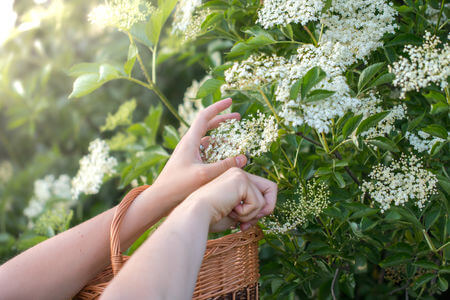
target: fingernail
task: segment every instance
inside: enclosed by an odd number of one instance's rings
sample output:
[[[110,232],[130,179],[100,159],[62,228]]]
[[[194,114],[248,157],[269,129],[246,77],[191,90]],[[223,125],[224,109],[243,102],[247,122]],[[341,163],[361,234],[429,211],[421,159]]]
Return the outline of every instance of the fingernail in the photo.
[[[235,158],[236,159],[236,163],[239,168],[240,166],[240,168],[245,166],[246,162],[246,157],[244,155],[240,155]]]

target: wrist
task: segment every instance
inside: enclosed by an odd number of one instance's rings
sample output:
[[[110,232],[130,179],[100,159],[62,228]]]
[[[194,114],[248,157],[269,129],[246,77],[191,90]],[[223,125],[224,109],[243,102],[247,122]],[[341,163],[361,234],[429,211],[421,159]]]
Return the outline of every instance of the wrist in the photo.
[[[210,224],[211,224],[214,218],[214,210],[208,202],[201,198],[201,196],[195,194],[192,194],[175,209],[188,212],[192,212],[194,217],[204,219]]]

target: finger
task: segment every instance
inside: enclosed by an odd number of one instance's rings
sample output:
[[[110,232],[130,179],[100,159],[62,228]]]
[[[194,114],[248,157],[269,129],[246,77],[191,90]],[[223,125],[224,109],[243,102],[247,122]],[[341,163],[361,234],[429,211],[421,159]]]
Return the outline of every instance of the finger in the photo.
[[[229,169],[235,167],[241,168],[245,166],[247,162],[247,157],[244,155],[237,155],[239,156],[227,158],[223,160],[213,163],[208,164],[204,166],[203,167],[207,169],[207,173],[209,177],[209,181],[219,176]]]
[[[218,114],[224,110],[231,106],[232,102],[231,98],[228,98],[217,102],[209,106],[200,112],[187,133],[191,134],[195,138],[199,140],[205,135],[208,130],[208,123]]]
[[[206,136],[202,138],[200,142],[200,144],[203,148],[205,150],[207,149],[210,143],[211,136],[210,138],[210,136]]]
[[[240,227],[241,229],[241,231],[245,231],[249,229],[253,226],[257,224],[258,220],[258,219],[255,218],[255,219],[250,220],[249,222],[241,223]]]
[[[244,223],[256,218],[265,203],[265,201],[261,193],[254,185],[250,183],[248,189],[246,197],[243,204],[240,204],[234,209],[238,216],[237,220]]]
[[[259,190],[262,194],[265,200],[265,205],[260,212],[258,216],[260,218],[264,216],[268,215],[272,213],[275,207],[277,199],[277,193],[278,189],[277,184],[269,180],[252,174],[247,174],[250,180]]]
[[[229,113],[231,114],[218,115],[214,117],[208,123],[208,130],[211,130],[217,128],[220,124],[221,123],[227,121],[225,120],[233,119],[240,120],[241,117],[239,113]]]

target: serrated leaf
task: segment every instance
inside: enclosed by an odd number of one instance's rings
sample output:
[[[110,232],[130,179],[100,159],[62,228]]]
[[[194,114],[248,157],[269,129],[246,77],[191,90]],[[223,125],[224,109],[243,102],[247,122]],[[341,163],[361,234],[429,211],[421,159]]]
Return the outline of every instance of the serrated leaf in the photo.
[[[395,143],[391,140],[385,137],[380,136],[370,140],[367,142],[369,143],[376,146],[381,149],[393,152],[400,152],[400,150]]]
[[[77,77],[86,73],[98,73],[99,67],[100,67],[100,63],[82,63],[74,65],[70,69],[68,73],[70,77],[71,76]]]
[[[414,289],[417,289],[424,285],[433,279],[437,275],[433,274],[424,274],[415,280],[414,285]]]
[[[354,130],[361,120],[363,116],[364,115],[357,115],[352,117],[348,120],[347,120],[343,127],[342,132],[343,138],[345,139],[348,135],[350,133],[354,131]]]
[[[398,33],[400,34],[396,34],[394,38],[390,41],[385,44],[385,47],[389,47],[403,45],[411,44],[414,45],[421,45],[422,43],[422,39],[413,34],[407,33]]]
[[[419,260],[415,262],[414,261],[413,265],[426,269],[439,270],[439,267],[435,264],[427,260]]]
[[[199,98],[197,99],[203,98],[209,95],[213,95],[217,90],[220,90],[220,88],[223,84],[224,82],[220,80],[216,79],[207,79],[198,90],[196,97]]]
[[[290,99],[296,100],[298,98],[298,94],[299,94],[303,79],[301,78],[295,82],[291,87],[290,92]]]
[[[135,44],[130,44],[128,52],[127,61],[124,65],[124,70],[127,75],[130,75],[133,68],[135,64],[136,58],[137,60],[138,49]]]
[[[103,85],[103,82],[99,82],[98,79],[99,79],[99,75],[95,73],[90,73],[88,74],[84,74],[80,76],[74,81],[72,93],[69,96],[69,98],[78,98],[89,94],[97,89]]]
[[[370,82],[375,76],[383,67],[385,63],[378,63],[371,65],[364,69],[361,74],[359,78],[358,87],[358,91],[362,91]]]
[[[310,90],[326,77],[326,73],[319,67],[315,67],[311,69],[303,76],[300,93],[302,99],[305,99],[306,95],[310,92]]]
[[[370,89],[370,88],[385,84],[390,83],[394,80],[395,76],[396,75],[389,73],[387,73],[380,76],[368,85],[366,89]]]
[[[443,277],[439,276],[438,279],[438,285],[439,289],[443,292],[447,291],[448,287],[448,281]]]
[[[423,113],[423,114],[415,119],[408,123],[408,127],[407,131],[411,131],[417,127],[422,121],[425,116],[425,113]]]
[[[113,66],[109,64],[102,64],[99,68],[99,77],[98,81],[100,82],[104,82],[118,78],[120,75],[119,71]]]
[[[370,128],[375,126],[389,114],[389,111],[385,111],[373,115],[362,121],[359,125],[356,130],[356,136],[358,136],[363,132],[367,131]]]
[[[404,264],[410,261],[411,260],[411,256],[406,254],[400,253],[402,254],[398,254],[390,255],[381,262],[378,264],[383,268],[390,267],[399,265]]]
[[[172,126],[169,125],[164,127],[163,139],[164,141],[163,146],[167,148],[172,150],[175,149],[175,148],[180,140],[180,137],[177,130]]]
[[[429,125],[424,128],[421,130],[432,135],[443,139],[446,140],[448,136],[448,132],[447,131],[443,126],[437,124],[433,124]]]
[[[159,105],[155,107],[154,106],[150,107],[149,113],[144,122],[148,127],[150,130],[150,132],[147,138],[148,142],[149,140],[149,145],[151,145],[155,144],[159,126],[160,126],[163,109],[161,105]]]
[[[367,208],[362,209],[357,211],[350,216],[350,219],[355,219],[370,216],[376,214],[379,210],[379,209],[367,207]]]
[[[318,101],[325,99],[335,94],[335,91],[331,91],[320,89],[315,90],[311,91],[303,102],[306,103]]]

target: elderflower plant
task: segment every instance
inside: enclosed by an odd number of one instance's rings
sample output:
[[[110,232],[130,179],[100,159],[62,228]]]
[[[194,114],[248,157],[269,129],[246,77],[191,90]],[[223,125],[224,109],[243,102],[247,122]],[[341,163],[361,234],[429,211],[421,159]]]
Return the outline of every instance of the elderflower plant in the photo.
[[[33,228],[33,229],[37,234],[44,235],[51,237],[68,229],[73,216],[73,210],[67,210],[61,207],[54,209],[45,211],[37,220]]]
[[[109,146],[104,140],[96,139],[89,144],[89,154],[83,157],[80,161],[80,167],[77,174],[72,181],[72,195],[73,199],[77,199],[82,192],[87,195],[91,194],[95,194],[99,191],[105,175],[111,175],[115,173],[115,168],[117,164],[117,160],[113,157],[109,157]]]
[[[186,89],[183,99],[183,101],[178,107],[178,113],[188,124],[192,124],[200,110],[204,109],[201,99],[197,99],[197,93],[201,85],[212,77],[208,75],[199,81],[193,79],[191,86]],[[188,129],[188,128],[185,124],[181,124],[178,130],[181,137]]]
[[[211,132],[209,145],[204,152],[204,159],[208,162],[215,162],[230,157],[236,156],[240,154],[246,154],[252,157],[259,156],[269,150],[270,144],[278,139],[278,126],[273,116],[267,117],[263,114],[259,112],[256,117],[250,115],[250,118],[239,121],[235,119],[231,119],[224,122],[216,129]]]
[[[263,219],[262,223],[264,224],[268,233],[283,234],[304,224],[309,220],[314,218],[320,215],[324,209],[328,207],[329,203],[330,192],[328,187],[325,183],[312,180],[306,183],[306,188],[301,186],[295,193],[296,198],[292,198],[278,204],[273,214]]]
[[[266,0],[258,13],[258,18],[257,22],[267,29],[277,25],[283,25],[291,23],[298,23],[305,25],[311,21],[316,21],[325,4],[323,0]]]
[[[50,205],[56,203],[60,203],[57,205],[70,206],[74,203],[71,200],[71,194],[70,177],[64,173],[57,178],[53,175],[48,175],[41,179],[36,180],[34,183],[34,192],[32,197],[26,208],[24,209],[24,213],[30,220],[38,216]]]
[[[382,213],[388,210],[392,205],[399,206],[403,206],[411,200],[418,208],[422,209],[431,196],[437,192],[436,186],[438,181],[436,175],[425,169],[421,159],[413,155],[407,156],[403,153],[399,160],[393,161],[389,167],[381,164],[375,166],[369,175],[370,180],[363,182],[361,188],[363,193],[367,193],[380,207]]]
[[[433,137],[429,134],[423,131],[419,130],[417,133],[417,135],[411,132],[407,131],[405,135],[405,136],[409,141],[416,151],[421,152],[425,152],[425,151],[430,154],[432,149],[435,144],[441,142],[445,142],[445,140],[441,138],[437,137]]]
[[[428,86],[432,83],[438,84],[443,91],[448,85],[448,78],[450,75],[450,48],[448,42],[441,46],[442,43],[438,37],[433,35],[427,31],[423,37],[425,41],[423,45],[419,46],[410,45],[406,45],[404,49],[409,58],[403,56],[389,67],[389,71],[395,75],[394,85],[401,88],[401,98],[405,98],[407,92],[412,91],[417,91]]]
[[[143,0],[105,0],[105,4],[95,7],[89,14],[88,18],[91,23],[103,26],[114,27],[124,32],[129,31],[133,26],[135,24],[139,22],[145,21],[155,8],[151,4]]]

